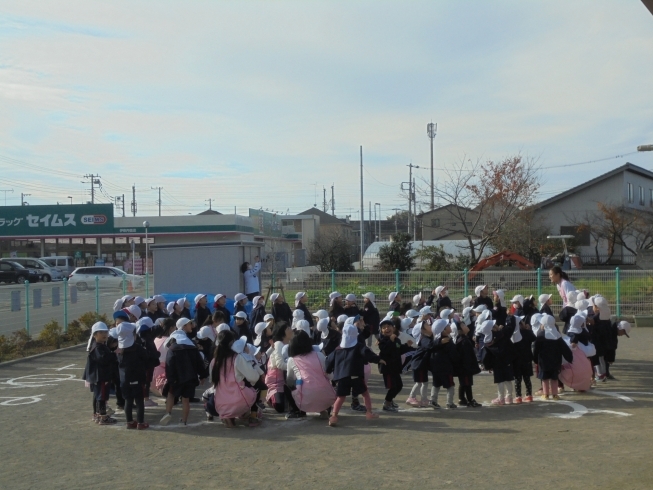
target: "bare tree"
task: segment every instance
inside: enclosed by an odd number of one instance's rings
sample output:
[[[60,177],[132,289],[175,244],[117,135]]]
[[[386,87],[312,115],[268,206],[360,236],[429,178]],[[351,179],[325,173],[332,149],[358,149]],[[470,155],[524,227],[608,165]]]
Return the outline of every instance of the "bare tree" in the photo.
[[[517,155],[508,157],[500,161],[472,162],[464,158],[451,168],[445,170],[446,178],[440,180],[435,189],[435,195],[441,206],[446,210],[457,227],[457,231],[463,235],[467,241],[471,259],[475,265],[489,246],[501,235],[508,224],[519,217],[521,212],[533,204],[540,185],[539,169],[536,160]]]
[[[353,241],[344,236],[341,232],[335,232],[328,233],[323,233],[315,240],[311,243],[311,247],[309,255],[309,263],[319,266],[321,272],[329,272],[333,270],[340,272],[350,272],[354,271],[351,259]]]

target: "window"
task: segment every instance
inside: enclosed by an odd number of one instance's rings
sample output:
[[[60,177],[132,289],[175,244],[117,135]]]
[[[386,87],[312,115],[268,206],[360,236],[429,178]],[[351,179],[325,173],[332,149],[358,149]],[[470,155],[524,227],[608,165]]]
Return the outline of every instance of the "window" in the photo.
[[[645,203],[644,190],[642,186],[639,186],[639,204],[643,206],[645,205]]]
[[[633,203],[634,201],[633,189],[633,185],[631,183],[627,183],[628,189],[628,201],[629,203]]]
[[[653,189],[649,189],[650,198],[650,202],[649,204],[652,208],[653,206]]]
[[[431,227],[436,228],[440,227],[440,219],[435,218],[437,219],[431,219]]]

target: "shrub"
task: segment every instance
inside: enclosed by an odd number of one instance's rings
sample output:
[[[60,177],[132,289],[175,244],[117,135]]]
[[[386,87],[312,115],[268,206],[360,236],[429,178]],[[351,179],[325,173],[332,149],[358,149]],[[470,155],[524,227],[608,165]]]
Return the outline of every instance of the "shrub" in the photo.
[[[38,340],[42,341],[45,345],[53,347],[56,349],[60,348],[62,339],[62,328],[57,321],[53,320],[46,324],[39,334]]]
[[[0,335],[0,361],[4,360],[7,357],[12,355],[14,351],[14,345],[4,335]]]
[[[26,329],[21,329],[12,333],[9,342],[13,346],[13,350],[21,355],[27,343],[31,341],[31,338]]]
[[[84,325],[78,320],[74,320],[69,323],[67,332],[66,337],[69,341],[78,343],[83,342],[89,337],[90,333],[90,328],[88,328]]]
[[[81,325],[87,329],[91,329],[94,323],[99,322],[103,322],[109,326],[109,320],[105,314],[98,314],[95,312],[88,312],[81,315],[78,320]]]

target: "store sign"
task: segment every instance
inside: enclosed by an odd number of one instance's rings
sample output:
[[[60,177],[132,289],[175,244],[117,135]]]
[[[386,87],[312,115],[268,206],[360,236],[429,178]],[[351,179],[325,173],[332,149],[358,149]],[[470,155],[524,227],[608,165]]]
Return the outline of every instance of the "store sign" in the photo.
[[[259,234],[272,237],[281,237],[282,226],[280,217],[275,214],[260,210],[249,209],[249,217],[253,220],[254,229],[258,231]]]
[[[109,204],[83,205],[7,206],[0,208],[0,236],[13,237],[76,235],[88,236],[114,233],[114,226],[113,205]]]

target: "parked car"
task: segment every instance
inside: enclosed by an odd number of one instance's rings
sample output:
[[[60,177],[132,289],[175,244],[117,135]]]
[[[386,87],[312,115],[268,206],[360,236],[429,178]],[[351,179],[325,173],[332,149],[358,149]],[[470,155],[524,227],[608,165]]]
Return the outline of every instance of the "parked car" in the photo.
[[[40,259],[51,267],[55,268],[59,270],[63,273],[64,277],[72,273],[75,269],[75,262],[73,257],[67,256],[51,256],[49,257],[41,257]]]
[[[50,266],[41,259],[20,257],[21,258],[12,258],[11,261],[22,265],[27,268],[36,270],[43,282],[58,281],[62,280],[64,278],[64,274],[59,269]]]
[[[99,279],[99,288],[112,288],[121,289],[123,286],[123,275],[125,275],[127,281],[130,282],[133,288],[140,288],[144,287],[144,280],[143,276],[128,274],[118,268],[101,266],[93,266],[89,267],[80,267],[75,269],[69,277],[68,281],[70,285],[75,285],[79,291],[83,291],[87,289],[95,289],[96,282],[95,281],[96,275]]]
[[[28,280],[30,282],[38,282],[39,276],[35,270],[26,268],[15,262],[4,259],[0,261],[0,282],[11,283],[22,283]]]

